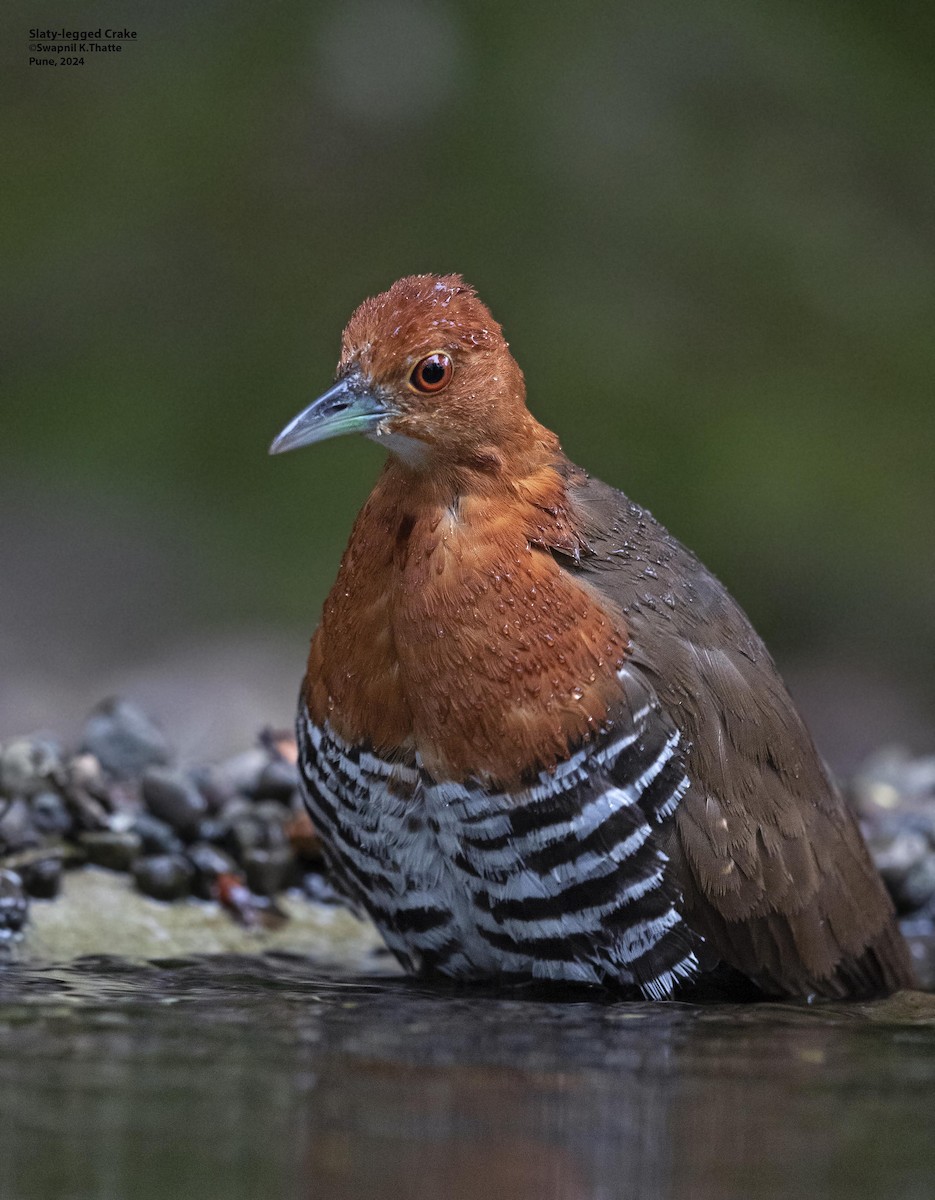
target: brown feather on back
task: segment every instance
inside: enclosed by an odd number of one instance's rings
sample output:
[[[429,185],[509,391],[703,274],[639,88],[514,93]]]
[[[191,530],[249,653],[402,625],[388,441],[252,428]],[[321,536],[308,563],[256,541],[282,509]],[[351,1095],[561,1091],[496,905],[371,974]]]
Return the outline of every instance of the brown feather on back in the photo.
[[[631,662],[643,671],[690,745],[687,762],[692,785],[680,803],[668,846],[679,872],[688,920],[718,951],[724,962],[744,972],[768,992],[838,996],[912,986],[913,971],[887,896],[854,819],[828,775],[770,657],[741,609],[717,580],[646,512],[609,486],[576,474],[570,488],[571,503],[590,551],[576,570],[623,612],[631,634]]]

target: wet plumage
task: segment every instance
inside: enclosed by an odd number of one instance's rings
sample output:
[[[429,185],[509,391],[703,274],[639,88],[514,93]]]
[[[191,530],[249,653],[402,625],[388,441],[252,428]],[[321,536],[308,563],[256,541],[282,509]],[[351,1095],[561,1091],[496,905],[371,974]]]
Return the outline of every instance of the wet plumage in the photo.
[[[845,996],[889,991],[912,982],[907,952],[854,820],[831,782],[763,644],[724,587],[643,509],[567,460],[557,440],[526,409],[524,379],[489,311],[458,277],[415,276],[362,304],[346,328],[335,386],[287,427],[272,448],[278,451],[355,429],[388,447],[387,464],[358,518],[311,646],[297,720],[306,802],[325,841],[335,879],[350,904],[368,913],[407,970],[466,978],[556,979],[603,984],[662,999],[726,966],[770,994]]]

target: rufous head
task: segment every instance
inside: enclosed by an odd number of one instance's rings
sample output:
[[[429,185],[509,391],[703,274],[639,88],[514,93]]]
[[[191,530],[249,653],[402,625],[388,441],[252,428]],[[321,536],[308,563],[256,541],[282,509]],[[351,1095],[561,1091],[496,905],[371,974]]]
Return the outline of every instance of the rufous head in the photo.
[[[294,419],[273,442],[269,452],[278,453],[349,432],[359,432],[385,447],[413,471],[442,466],[468,466],[495,471],[530,438],[533,429],[544,433],[526,410],[524,378],[489,310],[460,276],[417,275],[401,279],[385,292],[361,303],[344,331],[335,384]]]

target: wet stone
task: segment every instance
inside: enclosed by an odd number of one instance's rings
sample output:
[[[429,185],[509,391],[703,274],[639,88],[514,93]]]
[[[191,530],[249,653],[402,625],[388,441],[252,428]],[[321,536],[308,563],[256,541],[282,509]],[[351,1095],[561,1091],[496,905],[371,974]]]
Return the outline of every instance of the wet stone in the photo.
[[[0,938],[18,933],[24,927],[28,914],[29,903],[19,873],[10,870],[0,869]]]
[[[264,828],[264,845],[268,847],[285,845],[288,841],[286,827],[292,816],[291,810],[285,805],[275,800],[264,800],[255,805],[254,815]]]
[[[913,758],[906,750],[899,748],[884,748],[874,753],[862,764],[850,786],[850,792],[861,814],[866,817],[907,809],[912,810],[935,802],[935,756]]]
[[[171,901],[183,898],[189,894],[193,876],[193,869],[186,859],[179,854],[146,856],[137,859],[133,867],[133,875],[138,889],[144,894],[161,901]]]
[[[41,837],[35,826],[31,809],[28,803],[23,798],[7,802],[0,800],[0,853],[10,853],[40,844]]]
[[[200,842],[209,842],[224,846],[231,854],[239,854],[239,840],[231,832],[238,821],[244,820],[250,822],[254,820],[254,805],[244,797],[237,796],[226,801],[219,814],[207,818],[200,823],[196,840]],[[253,844],[253,838],[248,838],[249,844]]]
[[[291,815],[289,810],[277,801],[266,800],[255,804],[234,801],[225,806],[224,818],[229,822],[220,842],[240,862],[244,862],[246,854],[253,849],[268,849],[288,847],[286,825]],[[227,815],[234,812],[238,814],[231,819]]]
[[[261,849],[265,847],[266,839],[266,831],[262,822],[252,816],[245,816],[234,821],[229,825],[223,838],[222,845],[240,863],[244,863],[246,854],[255,849]]]
[[[243,863],[247,883],[251,891],[261,896],[272,896],[283,890],[294,882],[296,874],[296,863],[291,851],[286,847],[275,847],[270,849],[254,848],[249,850],[244,854]]]
[[[871,842],[872,853],[877,868],[887,885],[894,894],[899,891],[905,878],[923,861],[929,850],[927,839],[922,834],[909,830],[903,830],[884,843]]]
[[[230,827],[221,817],[210,817],[200,822],[196,836],[196,843],[221,843]]]
[[[118,698],[104,701],[91,715],[85,727],[83,738],[83,748],[95,754],[105,769],[113,775],[124,777],[138,776],[146,767],[167,763],[170,757],[168,744],[163,734],[138,707],[127,701]]]
[[[134,818],[131,828],[141,841],[143,855],[182,853],[184,847],[181,840],[169,824],[148,812],[144,812]]]
[[[142,781],[142,796],[152,815],[165,822],[184,839],[190,840],[197,836],[199,827],[207,812],[207,802],[195,784],[181,772],[163,767],[150,767],[145,771]]]
[[[343,903],[341,898],[327,877],[319,872],[307,872],[302,879],[302,888],[306,896],[311,900],[318,903],[331,905]]]
[[[10,796],[32,796],[62,778],[62,764],[60,750],[57,744],[46,738],[17,738],[6,744],[0,751],[0,792]]]
[[[288,802],[299,786],[299,777],[297,765],[278,759],[273,759],[264,768],[255,785],[254,794],[257,799],[270,799]]]
[[[107,808],[112,812],[125,814],[132,818],[142,809],[142,803],[139,782],[134,780],[110,780],[107,784],[103,799]]]
[[[925,811],[916,812],[907,818],[907,827],[923,834],[927,839],[931,847],[935,850],[935,802],[927,806]]]
[[[254,795],[263,772],[270,760],[267,752],[259,748],[246,751],[209,768],[202,779],[202,787],[213,791],[221,804],[237,795]]]
[[[902,880],[895,898],[898,906],[905,912],[914,912],[930,905],[935,906],[935,853],[929,852],[908,872]]]
[[[87,830],[105,829],[109,827],[108,810],[102,802],[107,793],[106,782],[98,759],[89,752],[75,757],[68,763],[65,796],[69,808],[79,828]]]
[[[197,765],[188,768],[186,773],[189,780],[198,790],[205,801],[205,808],[207,813],[215,815],[219,812],[228,796],[215,784],[210,766]]]
[[[239,873],[239,867],[231,857],[216,846],[203,842],[199,842],[190,847],[187,853],[188,858],[195,870],[193,889],[197,895],[204,899],[212,898],[214,885],[218,877],[222,875]]]
[[[49,855],[48,857],[40,858],[21,866],[18,871],[25,890],[31,897],[44,900],[54,899],[59,894],[63,871],[63,860],[61,855]]]
[[[251,819],[256,811],[253,803],[245,797],[238,796],[226,801],[220,813],[219,819],[229,825],[242,818]]]
[[[71,831],[73,821],[61,796],[51,791],[41,791],[31,799],[32,820],[36,829],[43,835],[64,836]]]
[[[99,759],[89,751],[75,756],[70,760],[67,770],[67,781],[71,787],[84,790],[98,798],[104,797],[107,793],[107,786],[102,766]]]
[[[109,819],[108,827],[111,831],[124,833],[132,831],[136,819],[134,814],[122,811],[112,813]]]
[[[297,762],[298,752],[294,728],[284,729],[279,730],[268,727],[261,732],[260,741],[262,746],[273,758],[292,763]]]
[[[863,818],[862,825],[866,838],[871,848],[882,852],[899,835],[909,833],[921,835],[931,847],[935,849],[935,802],[924,805],[900,808],[893,810],[881,810]]]
[[[79,842],[92,864],[112,870],[122,872],[129,871],[134,862],[140,855],[142,848],[141,838],[135,833],[126,831],[103,830],[83,833],[79,838]]]
[[[109,828],[109,817],[107,811],[97,799],[80,789],[69,789],[67,798],[70,811],[78,828],[86,831],[101,830]]]

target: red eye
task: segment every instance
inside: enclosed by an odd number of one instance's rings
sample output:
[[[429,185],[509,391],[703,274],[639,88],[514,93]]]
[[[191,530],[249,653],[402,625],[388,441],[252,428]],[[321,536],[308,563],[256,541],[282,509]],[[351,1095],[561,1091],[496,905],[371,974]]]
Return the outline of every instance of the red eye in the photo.
[[[449,384],[454,370],[450,359],[446,354],[436,353],[423,358],[414,368],[410,377],[411,385],[421,393],[436,393],[444,389]]]

